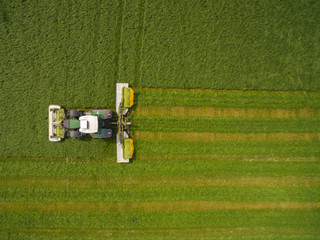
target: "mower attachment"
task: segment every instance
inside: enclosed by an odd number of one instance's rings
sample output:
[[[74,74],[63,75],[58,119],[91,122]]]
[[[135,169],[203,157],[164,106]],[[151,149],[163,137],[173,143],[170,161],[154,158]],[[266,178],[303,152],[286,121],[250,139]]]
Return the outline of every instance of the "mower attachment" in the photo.
[[[122,163],[128,163],[134,152],[133,140],[130,138],[128,133],[130,122],[128,122],[126,116],[129,112],[129,108],[133,105],[134,93],[133,89],[129,87],[128,83],[118,83],[116,87],[116,110],[118,114],[118,120],[117,125],[118,123],[117,144],[117,162]]]

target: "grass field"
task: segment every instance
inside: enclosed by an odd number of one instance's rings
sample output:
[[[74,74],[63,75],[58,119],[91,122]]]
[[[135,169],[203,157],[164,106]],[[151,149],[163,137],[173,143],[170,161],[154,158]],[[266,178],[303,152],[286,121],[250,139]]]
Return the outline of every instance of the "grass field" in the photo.
[[[1,103],[0,112],[0,239],[52,240],[155,239],[320,239],[320,63],[319,59],[320,25],[320,2],[311,0],[285,1],[166,1],[128,0],[94,1],[18,1],[0,0]],[[135,154],[131,165],[116,164],[115,140],[67,140],[57,144],[48,142],[47,127],[48,104],[58,104],[68,108],[115,108],[115,82],[129,82],[135,90],[135,104],[130,117],[133,123],[131,133],[135,142]]]

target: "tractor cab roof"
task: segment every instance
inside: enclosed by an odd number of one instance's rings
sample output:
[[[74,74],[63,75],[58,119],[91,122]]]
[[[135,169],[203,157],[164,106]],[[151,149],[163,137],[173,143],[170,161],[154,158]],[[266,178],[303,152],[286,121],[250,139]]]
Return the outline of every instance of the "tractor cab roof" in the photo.
[[[87,116],[82,116],[79,118],[80,124],[79,122],[80,127],[79,131],[83,133],[90,134],[97,133],[99,129],[99,125],[98,116],[90,115],[85,115]]]

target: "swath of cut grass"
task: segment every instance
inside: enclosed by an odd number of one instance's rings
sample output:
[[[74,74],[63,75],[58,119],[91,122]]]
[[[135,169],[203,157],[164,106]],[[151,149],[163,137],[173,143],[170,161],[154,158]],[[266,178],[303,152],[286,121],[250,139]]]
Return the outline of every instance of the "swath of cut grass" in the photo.
[[[210,201],[209,201],[155,201],[151,202],[0,202],[0,211],[5,212],[13,212],[36,211],[49,212],[68,212],[72,213],[77,212],[102,212],[100,213],[109,212],[159,212],[192,211],[232,210],[287,210],[292,211],[303,210],[307,211],[320,209],[320,202],[243,202]]]
[[[141,161],[177,161],[198,160],[204,161],[208,160],[215,161],[229,161],[227,160],[242,162],[265,162],[263,161],[270,162],[316,162],[320,161],[320,157],[316,156],[309,157],[285,156],[281,157],[276,155],[270,156],[257,155],[243,154],[160,154],[162,155],[156,154],[146,154],[136,153],[135,158]]]
[[[1,227],[5,229],[10,228],[54,228],[66,228],[67,225],[69,229],[82,228],[109,229],[129,228],[129,229],[162,228],[211,227],[221,227],[225,228],[230,227],[268,227],[285,228],[295,226],[299,229],[319,230],[317,225],[320,215],[319,211],[291,211],[269,210],[254,210],[250,211],[242,210],[218,210],[214,211],[168,212],[150,212],[146,213],[136,212],[132,213],[128,212],[124,213],[118,213],[114,212],[102,213],[97,212],[91,213],[72,213],[50,212],[0,212],[0,221],[3,223]],[[34,221],[26,221],[31,218]]]
[[[142,176],[128,177],[124,176],[118,177],[86,177],[82,176],[72,177],[35,177],[31,176],[11,177],[3,177],[0,183],[0,187],[29,187],[52,188],[128,188],[132,187],[136,188],[153,187],[184,186],[216,186],[239,187],[303,187],[320,187],[320,177],[291,176],[271,177],[263,177],[257,176],[253,177],[249,176],[228,176],[218,175],[214,176],[206,175],[194,175],[186,176],[180,175],[178,176]]]
[[[135,131],[134,136],[135,140],[153,140],[176,141],[320,141],[320,133],[228,133],[196,132],[159,132],[139,131]]]
[[[232,133],[320,133],[320,118],[254,118],[250,119],[244,118],[221,118],[199,117],[179,117],[165,116],[161,117],[149,116],[131,116],[133,124],[131,127],[132,130],[137,131],[171,132],[209,132]]]
[[[198,175],[209,175],[214,176],[223,174],[229,176],[319,176],[320,161],[319,156],[309,157],[286,156],[285,158],[281,158],[277,155],[270,156],[254,155],[249,154],[238,156],[235,154],[198,154],[192,153],[188,154],[166,153],[165,154],[153,153],[155,154],[145,153],[141,159],[134,160],[134,168],[130,165],[120,165],[115,162],[101,162],[99,161],[85,162],[80,161],[68,162],[37,161],[37,159],[21,165],[21,161],[9,161],[1,162],[0,173],[2,177],[31,176],[51,176],[76,177],[80,176],[85,177],[101,177],[105,176],[109,177],[132,176],[163,176]]]
[[[248,141],[244,142],[231,141],[209,142],[197,141],[191,142],[185,141],[181,142],[175,141],[163,141],[157,140],[151,141],[144,141],[136,141],[136,149],[138,149],[140,153],[147,154],[193,154],[196,152],[200,154],[229,154],[233,155],[237,154],[258,155],[270,156],[274,155],[281,156],[297,156],[306,157],[319,156],[320,152],[320,141],[270,141],[258,142],[260,141],[252,142]]]
[[[184,107],[198,107],[221,108],[270,109],[315,109],[316,113],[319,111],[320,105],[319,97],[320,92],[281,92],[259,91],[235,91],[215,90],[207,89],[209,90],[193,89],[164,89],[154,88],[138,89],[136,88],[137,97],[136,102],[139,107],[146,106],[161,106]]]
[[[319,232],[318,230],[298,227],[293,228],[275,227],[233,227],[229,228],[221,227],[203,227],[171,228],[173,227],[158,229],[160,228],[130,229],[126,228],[116,229],[79,228],[34,228],[19,228],[22,237],[28,237],[30,233],[33,236],[39,236],[40,240],[44,236],[48,238],[52,237],[56,240],[57,237],[67,238],[72,240],[85,239],[89,238],[93,240],[101,240],[101,238],[118,239],[123,237],[127,240],[127,236],[134,237],[139,237],[139,239],[149,239],[151,238],[157,240],[163,239],[163,237],[173,237],[178,240],[187,238],[194,239],[208,237],[214,237],[219,240],[225,239],[226,236],[231,237],[235,237],[238,239],[264,239],[266,235],[271,234],[276,237],[271,239],[284,238],[287,233],[290,238],[294,237],[294,239],[304,239],[307,235],[311,239],[317,239]],[[6,229],[0,232],[11,231]]]
[[[30,187],[0,188],[1,195],[0,202],[81,202],[132,202],[171,201],[232,201],[239,202],[243,201],[254,202],[285,201],[308,202],[306,201],[315,202],[319,201],[317,192],[320,187],[308,187],[304,186],[296,187],[257,187],[249,186],[241,187],[237,186],[233,187],[227,186],[175,186],[163,187],[123,188],[68,188],[68,186],[65,188],[48,188]]]
[[[177,117],[181,116],[200,117],[222,117],[226,118],[230,117],[253,118],[291,118],[295,117],[304,118],[320,118],[320,109],[303,108],[301,109],[272,109],[250,108],[231,108],[199,107],[195,107],[181,106],[177,107],[173,106],[144,106],[139,105],[133,109],[132,114],[140,116],[173,116]]]

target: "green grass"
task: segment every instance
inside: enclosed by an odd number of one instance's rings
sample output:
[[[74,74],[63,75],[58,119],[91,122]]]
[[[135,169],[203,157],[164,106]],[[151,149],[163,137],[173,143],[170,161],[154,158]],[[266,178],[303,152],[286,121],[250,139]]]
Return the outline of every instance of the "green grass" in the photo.
[[[124,228],[133,229],[143,229],[147,224],[150,228],[154,228],[197,227],[255,227],[291,227],[317,229],[320,218],[320,211],[313,212],[307,211],[215,211],[200,211],[198,212],[170,212],[148,213],[57,213],[52,213],[30,212],[23,213],[3,212],[0,215],[0,221],[3,223],[2,228],[14,227],[15,228],[66,228],[77,229],[81,228],[104,229]],[[7,221],[7,219],[12,219],[12,223]]]
[[[296,239],[309,239],[311,240],[318,239],[318,235],[304,234],[253,234],[251,235],[237,235],[237,239],[244,240],[271,240],[284,239],[284,240],[291,239],[289,240]],[[28,239],[38,240],[43,239],[43,235],[19,233],[7,232],[0,236],[4,236],[3,238],[11,237],[13,239],[21,239],[30,240]],[[52,237],[46,236],[46,239],[51,240],[84,240],[88,238],[80,236],[74,237],[79,232],[75,229],[74,232],[68,233],[68,237]],[[155,235],[152,237],[142,237],[147,240],[162,240],[167,239],[165,240],[171,239],[180,240],[187,238],[185,237],[156,237]],[[142,239],[141,237],[111,237],[107,239],[114,240],[137,240]],[[215,236],[214,239],[219,240],[228,240],[233,238],[233,236]],[[211,240],[213,237],[189,237],[186,239],[194,240],[200,239],[203,240]],[[105,237],[91,237],[90,240],[101,240],[105,239]]]
[[[245,154],[253,156],[253,155],[282,156],[295,156],[304,157],[319,156],[320,152],[320,141],[315,141],[311,142],[307,141],[281,142],[234,142],[230,141],[226,142],[188,142],[166,141],[140,141],[136,143],[139,153],[152,154],[192,154],[196,152],[200,154],[234,154],[238,155]]]
[[[122,188],[105,189],[93,188],[89,189],[77,188],[30,188],[0,188],[0,201],[3,202],[88,202],[142,202],[165,201],[230,201],[239,202],[243,201],[248,202],[281,201],[287,201],[318,202],[320,187],[280,187],[276,188],[258,187],[191,187],[189,186],[185,187],[181,187],[131,188]]]
[[[116,163],[115,139],[106,140],[68,139],[60,143],[49,143],[48,138],[48,104],[57,104],[69,108],[115,108],[115,82],[129,82],[136,92],[135,106],[170,106],[223,108],[262,109],[268,111],[274,109],[306,110],[316,113],[320,110],[319,31],[320,2],[316,0],[278,1],[255,1],[250,0],[230,1],[170,1],[122,0],[98,1],[0,0],[0,102],[0,150],[1,202],[19,201],[58,204],[65,201],[120,202],[139,202],[184,200],[191,201],[209,200],[238,202],[245,201],[250,206],[251,201],[289,202],[294,201],[319,202],[319,184],[308,185],[267,187],[259,186],[216,186],[212,187],[180,186],[127,188],[121,177],[199,176],[204,179],[208,176],[214,181],[220,177],[300,177],[319,177],[319,141],[237,142],[135,141],[135,154],[132,165],[121,165]],[[246,210],[131,212],[74,212],[70,213],[33,211],[15,212],[0,207],[0,239],[52,240],[155,239],[319,239],[319,208],[294,210]],[[201,117],[138,116],[134,112],[132,130],[147,131],[177,131],[241,133],[316,133],[320,131],[319,118],[300,118],[299,116],[282,119],[211,118]],[[93,184],[92,188],[62,186],[58,188],[42,188],[36,185],[10,185],[10,178],[36,177],[45,178],[58,176],[79,178],[88,177],[99,181],[99,177],[119,177],[119,185],[102,188]],[[302,90],[298,92],[270,92],[270,90]],[[148,185],[153,180],[143,179],[141,185]],[[257,90],[259,91],[211,91],[212,90]],[[210,89],[209,91],[187,90],[191,88]],[[186,90],[170,90],[166,88],[178,88]],[[151,90],[144,87],[159,88]]]
[[[68,163],[59,161],[39,161],[35,159],[31,162],[25,162],[9,160],[1,163],[1,176],[90,176],[94,177],[105,176],[165,176],[204,175],[217,176],[221,175],[232,176],[320,176],[320,165],[319,158],[312,162],[306,161],[299,162],[291,161],[282,161],[278,159],[274,161],[264,161],[263,158],[250,161],[250,158],[238,159],[213,160],[194,156],[192,160],[177,160],[173,158],[167,161],[163,160],[157,161],[142,161],[136,160],[133,164],[127,165],[120,165],[115,162],[93,162],[81,161]],[[159,156],[164,156],[158,153]]]
[[[289,118],[285,119],[269,118],[258,119],[238,118],[220,118],[198,117],[176,117],[166,116],[164,117],[140,116],[131,117],[133,124],[132,130],[146,131],[179,132],[209,132],[232,133],[279,133],[283,132],[286,133],[295,132],[297,133],[320,132],[320,118],[313,118],[309,119],[303,118]]]
[[[151,87],[205,88],[224,89],[245,89],[288,90],[298,89],[313,90],[319,89],[319,53],[313,50],[318,49],[319,36],[319,23],[320,5],[319,1],[259,1],[243,0],[235,2],[231,1],[181,1],[174,3],[168,0],[158,2],[145,2],[145,25],[142,57],[143,61],[141,85]]]
[[[250,108],[279,109],[315,108],[316,109],[320,107],[320,92],[265,92],[249,91],[245,92],[215,91],[204,91],[192,90],[186,91],[162,89],[139,89],[135,91],[136,97],[136,101],[139,106],[177,106],[200,107],[235,108]]]

